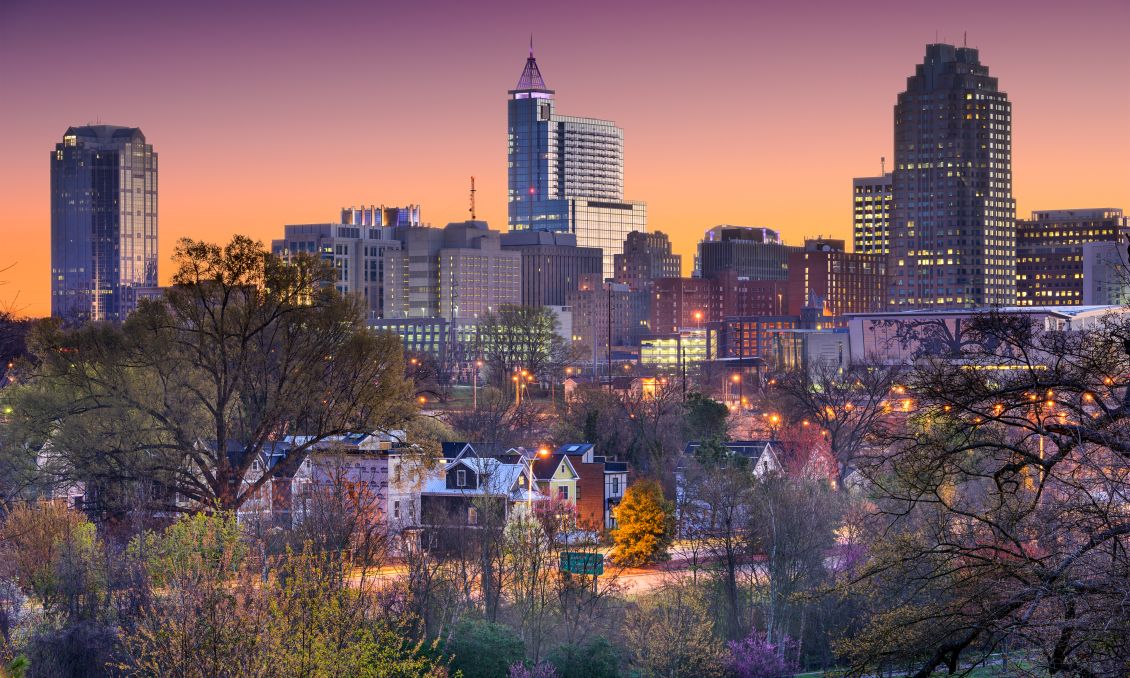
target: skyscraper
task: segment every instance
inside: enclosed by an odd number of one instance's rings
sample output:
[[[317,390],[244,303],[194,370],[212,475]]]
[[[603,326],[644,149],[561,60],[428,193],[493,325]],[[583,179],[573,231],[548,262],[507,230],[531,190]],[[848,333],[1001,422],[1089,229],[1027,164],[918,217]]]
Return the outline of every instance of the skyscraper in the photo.
[[[531,50],[527,62],[516,88],[509,92],[508,111],[508,224],[511,231],[530,229],[574,233],[579,247],[599,247],[604,251],[603,271],[613,272],[613,256],[622,251],[623,242],[630,231],[646,231],[646,203],[623,200],[623,130],[610,121],[556,114],[554,92],[547,87]]]
[[[669,237],[660,230],[652,233],[636,232],[629,233],[623,246],[623,252],[614,256],[615,267],[612,274],[616,281],[627,284],[634,290],[646,290],[650,281],[659,278],[670,278],[682,276],[682,255],[672,253],[672,247]]]
[[[1011,169],[1011,104],[986,66],[980,63],[977,49],[932,43],[894,108],[893,220],[891,226],[890,274],[892,279],[890,301],[893,306],[951,308],[1012,305],[1016,298],[1016,231]]]
[[[885,255],[889,253],[890,224],[893,195],[892,188],[893,180],[891,172],[875,177],[858,177],[853,179],[853,251],[857,253]]]
[[[157,155],[139,128],[104,125],[69,127],[51,157],[51,267],[52,315],[71,321],[121,321],[136,307],[139,290],[158,286],[157,263]]]

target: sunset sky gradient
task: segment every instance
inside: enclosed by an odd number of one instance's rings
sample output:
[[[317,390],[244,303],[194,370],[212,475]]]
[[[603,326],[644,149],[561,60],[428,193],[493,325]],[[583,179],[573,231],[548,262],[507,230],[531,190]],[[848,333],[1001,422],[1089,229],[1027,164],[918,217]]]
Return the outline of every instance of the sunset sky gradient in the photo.
[[[649,202],[649,228],[670,233],[688,272],[702,231],[720,222],[778,227],[791,243],[818,234],[849,238],[851,177],[879,172],[879,156],[892,156],[892,106],[934,37],[960,45],[964,31],[1013,103],[1014,190],[1020,216],[1038,208],[1130,207],[1130,53],[1126,48],[1130,3],[1124,0],[887,2],[465,2],[53,2],[49,0],[0,0],[0,117],[8,141],[0,172],[0,233],[1,300],[33,316],[49,313],[49,154],[68,126],[93,122],[141,127],[159,154],[159,214],[162,281],[173,273],[167,257],[180,236],[225,240],[238,231],[269,242],[286,223],[331,222],[343,205],[422,203],[424,219],[436,225],[467,218],[468,176],[477,177],[479,217],[504,230],[506,190],[506,94],[521,73],[531,32],[540,69],[557,96],[560,113],[613,119],[625,129],[626,197]]]

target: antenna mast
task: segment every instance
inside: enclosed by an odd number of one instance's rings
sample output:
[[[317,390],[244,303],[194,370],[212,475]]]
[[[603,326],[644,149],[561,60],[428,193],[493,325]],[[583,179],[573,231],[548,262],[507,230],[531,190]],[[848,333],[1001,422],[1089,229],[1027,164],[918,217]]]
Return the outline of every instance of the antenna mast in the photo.
[[[885,175],[885,156],[884,156],[882,157],[881,158],[881,175]]]
[[[476,191],[475,186],[475,176],[470,176],[470,206],[469,210],[472,222],[476,219],[476,214],[475,195]]]

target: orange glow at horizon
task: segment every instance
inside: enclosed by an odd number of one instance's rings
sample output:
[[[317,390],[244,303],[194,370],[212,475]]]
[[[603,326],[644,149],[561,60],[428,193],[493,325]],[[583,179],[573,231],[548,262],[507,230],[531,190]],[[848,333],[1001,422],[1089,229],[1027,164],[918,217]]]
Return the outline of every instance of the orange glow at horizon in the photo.
[[[270,243],[288,223],[334,222],[342,206],[421,204],[423,219],[435,225],[468,218],[470,175],[476,176],[477,215],[499,231],[506,227],[506,94],[521,73],[531,28],[539,65],[562,113],[613,119],[625,130],[625,198],[648,201],[649,229],[668,233],[689,274],[697,241],[706,229],[722,223],[776,227],[790,244],[817,234],[851,240],[851,179],[879,173],[880,156],[892,167],[893,104],[935,35],[960,44],[963,29],[1013,104],[1013,188],[1021,218],[1034,210],[1130,206],[1130,61],[1123,50],[1130,3],[1101,0],[1077,3],[960,0],[935,7],[876,2],[861,6],[814,0],[787,6],[728,2],[712,8],[675,3],[571,4],[571,11],[520,3],[485,6],[440,2],[393,8],[348,1],[323,7],[277,4],[241,9],[208,0],[187,7],[128,1],[62,24],[59,9],[16,0],[0,9],[0,68],[9,151],[0,167],[0,269],[0,302],[33,317],[49,313],[49,155],[67,127],[96,121],[140,127],[159,154],[160,277],[166,283],[173,272],[169,257],[180,236],[222,241],[239,232]]]

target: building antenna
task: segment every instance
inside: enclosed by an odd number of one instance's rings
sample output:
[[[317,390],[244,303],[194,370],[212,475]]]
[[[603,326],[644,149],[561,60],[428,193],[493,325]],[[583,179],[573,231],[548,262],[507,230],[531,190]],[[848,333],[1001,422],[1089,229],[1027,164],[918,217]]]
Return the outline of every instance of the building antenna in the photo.
[[[476,213],[475,196],[476,192],[475,185],[475,176],[470,176],[470,206],[469,210],[472,222],[476,219]]]
[[[967,47],[967,30],[966,30],[964,31],[963,32],[963,47]]]
[[[881,175],[885,175],[885,156],[884,156],[882,157],[881,158]]]
[[[530,58],[534,58],[534,47],[532,31],[530,35],[529,54]]]

